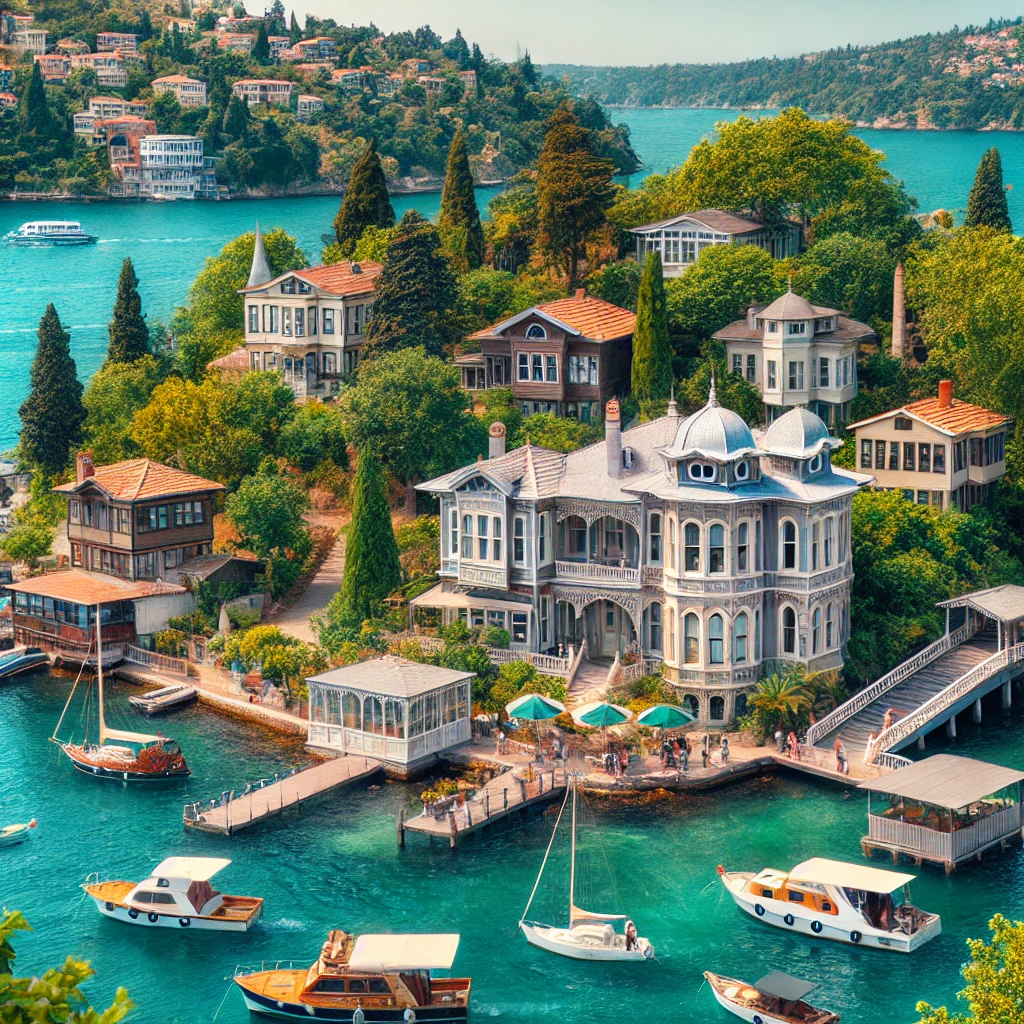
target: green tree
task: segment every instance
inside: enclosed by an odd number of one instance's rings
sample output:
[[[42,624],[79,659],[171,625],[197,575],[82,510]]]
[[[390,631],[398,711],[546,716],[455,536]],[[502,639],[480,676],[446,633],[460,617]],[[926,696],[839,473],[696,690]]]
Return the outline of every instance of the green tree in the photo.
[[[247,102],[240,97],[232,94],[224,111],[222,127],[223,133],[233,140],[241,139],[249,127],[252,119]]]
[[[5,1024],[28,1024],[45,1021],[60,1021],[64,1024],[118,1024],[134,1007],[126,990],[118,986],[113,1003],[106,1010],[97,1010],[88,1004],[80,987],[96,973],[87,961],[80,961],[69,955],[61,967],[48,969],[40,975],[28,977],[13,977],[13,970],[16,954],[12,940],[17,932],[32,929],[21,912],[5,910],[0,921],[0,1014]]]
[[[893,280],[897,257],[882,240],[862,237],[842,232],[819,241],[800,256],[794,278],[793,289],[815,304],[838,309],[863,322],[872,323],[890,321],[892,316]]]
[[[356,385],[341,394],[340,405],[349,438],[359,451],[371,447],[380,458],[384,468],[396,476],[406,488],[406,506],[411,515],[416,507],[415,483],[466,464],[486,449],[486,428],[471,412],[471,397],[462,389],[458,368],[446,361],[429,355],[420,347],[382,356],[361,365]]]
[[[294,416],[281,432],[280,453],[294,465],[306,472],[312,471],[317,465],[326,460],[344,469],[348,467],[347,443],[340,415],[335,408],[313,399],[300,407]]]
[[[538,171],[536,185],[539,247],[551,265],[567,277],[570,290],[579,282],[581,263],[585,262],[587,241],[605,221],[605,212],[612,203],[614,164],[610,160],[594,155],[589,129],[584,128],[566,105],[561,105],[547,122],[544,143],[537,161]]]
[[[149,354],[149,336],[138,290],[138,281],[131,259],[126,257],[123,263],[119,278],[117,295],[109,328],[109,342],[107,360],[112,363],[130,363]]]
[[[395,225],[395,214],[390,202],[385,175],[377,152],[375,140],[371,139],[362,155],[353,167],[348,185],[340,209],[334,220],[335,235],[344,255],[348,256],[367,227],[372,225],[381,228],[389,228]]]
[[[347,256],[342,250],[342,246],[336,241],[327,244],[322,251],[321,256],[322,263],[326,265],[336,264],[350,258],[354,262],[362,263],[369,261],[383,264],[386,260],[389,246],[397,231],[397,227],[381,228],[371,225],[366,228],[352,251]]]
[[[292,46],[296,43],[300,41],[302,37],[301,30],[298,24],[294,10],[293,10],[291,14],[289,36],[290,45]]]
[[[464,133],[459,129],[453,137],[448,155],[438,228],[444,250],[460,273],[476,269],[482,265],[484,244],[483,231],[475,197],[473,177],[470,169]]]
[[[627,259],[607,264],[587,277],[586,286],[588,293],[623,308],[636,312],[640,284],[643,273],[643,266],[634,259]]]
[[[972,188],[969,194],[965,224],[969,228],[988,227],[1001,232],[1011,232],[1012,228],[1003,176],[1000,154],[996,147],[992,147],[984,153],[979,163]]]
[[[372,318],[368,322],[366,332],[368,353],[376,354],[422,345],[430,355],[441,355],[458,337],[458,325],[453,312],[457,299],[456,279],[450,264],[443,254],[437,229],[415,211],[410,210],[403,217],[389,246],[387,259],[376,283]]]
[[[230,634],[225,643],[224,658],[228,663],[238,661],[249,667],[259,665],[263,677],[279,682],[284,688],[289,700],[305,699],[302,695],[304,690],[297,682],[304,677],[327,668],[326,660],[322,652],[298,638],[282,632],[279,627],[271,625],[257,625],[243,632]]]
[[[23,95],[22,112],[26,130],[42,140],[49,139],[53,132],[53,122],[42,77],[39,62],[33,62],[29,83]]]
[[[83,400],[86,416],[83,426],[84,445],[91,451],[96,464],[101,466],[138,455],[138,449],[130,434],[134,414],[148,404],[155,389],[166,377],[166,367],[152,355],[146,355],[130,363],[107,363],[93,376],[85,390]]]
[[[340,594],[341,606],[350,613],[364,619],[369,618],[382,602],[402,581],[401,570],[384,480],[378,456],[371,447],[363,447],[359,452],[352,502],[352,520],[346,537],[344,573]]]
[[[263,472],[244,478],[237,491],[228,498],[225,509],[226,516],[238,532],[244,545],[262,559],[290,551],[299,552],[304,556],[310,549],[310,537],[303,516],[309,507],[309,498],[304,488],[294,481],[284,476]]]
[[[77,376],[77,368],[70,351],[70,335],[62,326],[55,308],[51,302],[40,321],[37,352],[30,371],[30,393],[19,409],[22,426],[20,437],[22,455],[26,460],[52,475],[61,472],[68,463],[72,447],[79,443],[86,413],[82,401],[83,387]]]
[[[785,730],[796,726],[799,716],[810,708],[810,698],[805,688],[802,669],[795,668],[781,676],[777,673],[761,679],[746,701],[757,724],[757,730],[762,737],[778,728]]]
[[[559,452],[571,452],[600,440],[604,435],[604,429],[601,423],[585,423],[566,417],[561,417],[548,413],[539,413],[522,418],[517,431],[508,440],[510,447],[517,447],[529,441],[533,445]]]
[[[254,60],[265,63],[270,59],[270,48],[267,30],[265,23],[261,21],[258,25],[255,40],[252,47],[251,53]]]
[[[57,528],[67,515],[67,503],[63,495],[54,494],[51,490],[54,481],[46,473],[35,473],[30,484],[30,500],[13,512],[13,523],[0,540],[0,546],[8,560],[27,563],[30,567],[34,567],[39,558],[50,553]]]
[[[661,259],[658,252],[649,252],[646,258],[638,294],[636,324],[633,341],[631,376],[631,391],[639,401],[668,399],[673,381],[672,354],[669,338],[667,310]]]

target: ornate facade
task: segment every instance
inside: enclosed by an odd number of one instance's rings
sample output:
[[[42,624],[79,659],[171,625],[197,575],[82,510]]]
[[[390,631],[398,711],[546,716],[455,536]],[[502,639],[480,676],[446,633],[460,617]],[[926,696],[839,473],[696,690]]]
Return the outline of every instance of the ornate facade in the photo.
[[[563,654],[584,644],[591,661],[631,655],[655,661],[702,723],[724,725],[743,712],[747,694],[762,674],[780,662],[798,662],[811,671],[840,668],[849,631],[849,601],[852,570],[849,535],[851,496],[872,478],[831,466],[831,452],[840,445],[814,413],[798,408],[778,419],[757,443],[741,417],[718,405],[713,387],[707,406],[688,418],[680,417],[674,402],[665,417],[621,432],[617,401],[607,403],[605,441],[567,455],[527,446],[505,453],[503,425],[492,425],[490,458],[420,485],[442,502],[441,584],[412,602],[415,610],[431,610],[444,622],[460,616],[472,626],[503,626],[522,651]]]

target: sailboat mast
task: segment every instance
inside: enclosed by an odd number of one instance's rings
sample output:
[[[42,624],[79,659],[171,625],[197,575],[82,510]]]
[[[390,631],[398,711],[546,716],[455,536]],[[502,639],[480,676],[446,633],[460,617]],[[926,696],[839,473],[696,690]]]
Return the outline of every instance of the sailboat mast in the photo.
[[[104,694],[103,661],[101,631],[101,604],[97,603],[96,610],[96,650],[98,673],[99,730],[100,745],[104,744],[106,737],[106,729],[104,713]]]
[[[571,852],[570,871],[570,925],[571,921],[572,910],[574,906],[574,898],[576,843],[577,803],[577,798],[575,780],[572,784],[573,805],[572,812]]]

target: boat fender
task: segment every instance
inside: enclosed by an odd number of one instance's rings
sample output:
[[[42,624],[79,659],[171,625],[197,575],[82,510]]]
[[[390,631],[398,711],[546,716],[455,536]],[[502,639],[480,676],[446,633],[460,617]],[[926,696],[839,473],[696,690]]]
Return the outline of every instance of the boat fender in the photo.
[[[191,922],[189,918],[180,918],[179,923],[181,927],[185,928],[189,927]]]
[[[130,908],[128,911],[128,916],[133,920],[138,918],[139,914],[138,910],[134,908]]]
[[[352,1018],[353,1024],[365,1024],[365,1014],[361,1007],[357,1005]]]
[[[416,1015],[414,1010],[410,1007],[405,1010],[403,1017],[403,1021],[407,1024],[415,1024],[416,1020]]]
[[[862,938],[861,932],[855,930],[850,932],[850,941],[855,944],[859,943]]]
[[[756,913],[758,917],[763,917],[765,913],[765,908],[760,904],[755,904],[754,908]]]
[[[815,934],[819,934],[823,931],[823,926],[820,921],[814,920],[811,924],[811,929]]]
[[[752,1019],[753,1024],[763,1024],[763,1019],[759,1015],[755,1014]]]
[[[786,925],[793,926],[795,921],[793,914],[786,914],[783,919]]]
[[[115,908],[114,903],[108,901],[105,903],[105,907],[108,912],[113,912]]]
[[[147,915],[150,923],[156,923],[159,919],[159,915],[155,912],[151,912]]]

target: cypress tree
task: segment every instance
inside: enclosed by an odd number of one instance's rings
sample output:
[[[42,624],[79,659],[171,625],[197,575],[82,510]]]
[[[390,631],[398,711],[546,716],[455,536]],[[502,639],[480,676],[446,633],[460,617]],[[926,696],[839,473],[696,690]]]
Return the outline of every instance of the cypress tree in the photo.
[[[291,12],[290,31],[290,44],[293,46],[300,41],[302,37],[300,28],[298,24],[294,10]]]
[[[984,153],[978,166],[973,186],[969,194],[965,226],[970,227],[990,227],[998,231],[1011,232],[1012,228],[1003,178],[1000,155],[997,147],[992,147]]]
[[[457,301],[457,284],[451,266],[442,251],[438,230],[415,211],[411,210],[404,215],[389,246],[384,268],[376,282],[373,312],[366,329],[368,351],[375,354],[423,345],[428,355],[442,356],[446,346],[457,340],[457,326],[452,312]]]
[[[636,324],[633,341],[631,376],[633,394],[639,400],[660,400],[668,398],[673,380],[671,348],[669,338],[667,310],[661,258],[658,252],[648,252],[638,292]]]
[[[70,336],[61,324],[55,308],[51,302],[40,321],[37,352],[30,373],[30,393],[19,409],[22,426],[20,437],[21,451],[24,458],[52,476],[61,472],[68,463],[72,447],[80,441],[82,425],[86,415],[82,400],[83,386],[77,377],[76,365],[70,353]]]
[[[130,363],[150,353],[148,331],[142,311],[137,278],[130,258],[125,258],[119,278],[117,295],[109,328],[109,342],[107,360],[111,363]]]
[[[366,227],[371,226],[389,228],[395,225],[395,216],[388,193],[386,179],[377,153],[375,140],[371,140],[366,149],[353,168],[343,201],[333,224],[337,240],[345,257],[350,255]]]
[[[251,118],[246,101],[237,96],[232,95],[224,112],[223,125],[223,132],[233,140],[238,140],[245,132],[250,122]]]
[[[30,132],[36,133],[39,137],[48,138],[52,130],[52,120],[47,100],[45,89],[38,61],[33,63],[32,70],[29,83],[25,93],[23,112],[26,129]]]
[[[478,269],[483,261],[484,237],[478,209],[476,204],[473,179],[469,164],[464,133],[460,130],[454,134],[448,156],[438,229],[446,250],[460,268],[464,270]]]
[[[252,55],[254,59],[265,63],[270,58],[270,49],[268,35],[266,27],[264,23],[260,22],[257,31],[256,37],[252,47]]]
[[[360,451],[353,492],[353,512],[345,547],[345,562],[341,592],[343,607],[365,619],[403,580],[381,466],[377,454],[367,447]]]

